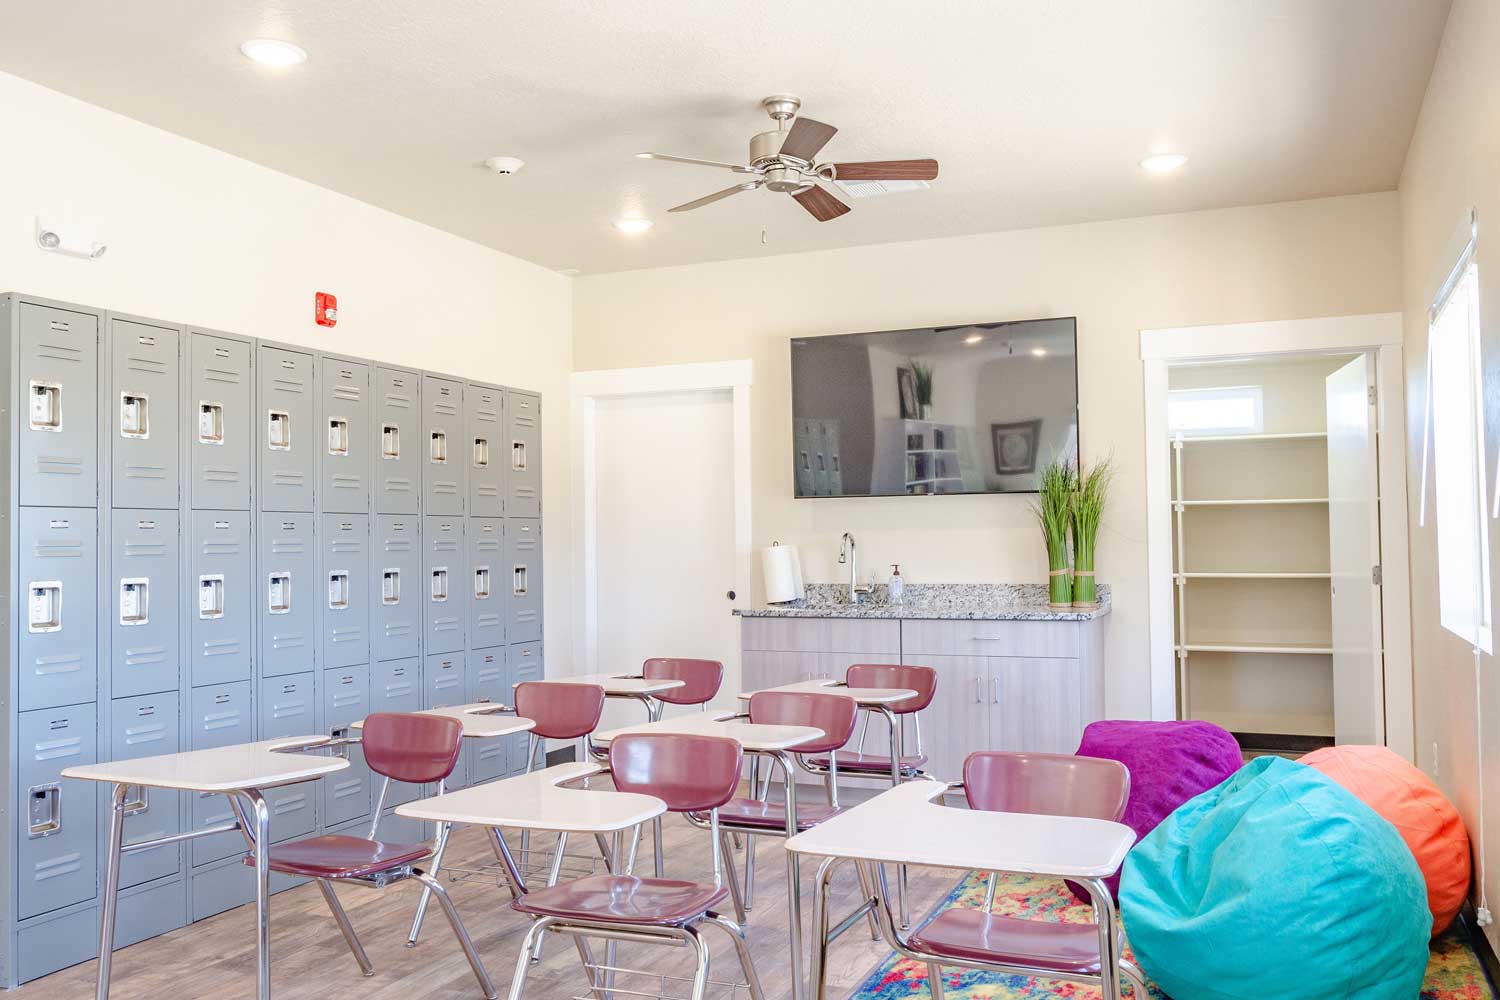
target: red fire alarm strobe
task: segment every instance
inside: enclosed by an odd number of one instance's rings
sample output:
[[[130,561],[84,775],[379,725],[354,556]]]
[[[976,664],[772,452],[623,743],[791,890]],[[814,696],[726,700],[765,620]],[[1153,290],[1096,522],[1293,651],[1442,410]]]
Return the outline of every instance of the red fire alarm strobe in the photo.
[[[337,300],[334,294],[322,292],[317,292],[315,296],[315,320],[318,325],[328,327],[335,327],[337,320]]]

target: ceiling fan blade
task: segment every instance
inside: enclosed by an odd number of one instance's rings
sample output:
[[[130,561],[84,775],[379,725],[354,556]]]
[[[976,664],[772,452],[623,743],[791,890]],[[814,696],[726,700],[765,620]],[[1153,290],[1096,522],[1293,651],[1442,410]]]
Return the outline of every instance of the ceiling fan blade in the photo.
[[[668,212],[681,212],[693,210],[723,199],[744,191],[753,190],[761,186],[762,181],[755,181],[742,183],[695,200],[671,208]]]
[[[934,180],[938,175],[938,162],[934,159],[914,159],[908,160],[874,161],[832,164],[835,178],[841,180]]]
[[[636,153],[637,158],[648,159],[695,165],[699,165],[727,169],[741,173],[753,173],[751,169],[745,166],[717,161],[650,152]]]
[[[800,117],[795,119],[780,148],[780,154],[811,162],[826,144],[837,132],[837,128],[809,118]]]
[[[816,186],[792,196],[818,221],[823,222],[837,218],[849,212],[850,207],[822,188]]]

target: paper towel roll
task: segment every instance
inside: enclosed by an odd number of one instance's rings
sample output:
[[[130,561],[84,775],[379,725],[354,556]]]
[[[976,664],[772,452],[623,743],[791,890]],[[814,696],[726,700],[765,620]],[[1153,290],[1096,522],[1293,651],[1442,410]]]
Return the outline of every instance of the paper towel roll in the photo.
[[[803,599],[804,587],[798,552],[795,546],[784,546],[777,543],[762,550],[762,559],[766,598],[769,603],[781,603]]]

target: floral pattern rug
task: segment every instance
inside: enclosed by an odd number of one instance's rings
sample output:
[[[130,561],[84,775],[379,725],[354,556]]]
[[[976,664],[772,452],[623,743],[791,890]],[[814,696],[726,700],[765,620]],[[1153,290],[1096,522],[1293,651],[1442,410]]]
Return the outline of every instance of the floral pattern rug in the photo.
[[[1100,1000],[1097,987],[1024,976],[1009,976],[948,967],[944,969],[944,984],[947,1000]],[[1492,1000],[1493,996],[1479,961],[1459,929],[1451,929],[1434,941],[1420,1000]],[[1091,907],[1076,900],[1060,879],[1016,875],[1001,877],[993,912],[1020,917],[1077,922],[1092,921]],[[850,1000],[904,1000],[930,997],[926,965],[893,955],[876,967],[850,995]],[[982,908],[985,892],[985,877],[970,873],[933,913],[950,906]],[[1151,1000],[1169,1000],[1154,985],[1151,989]]]

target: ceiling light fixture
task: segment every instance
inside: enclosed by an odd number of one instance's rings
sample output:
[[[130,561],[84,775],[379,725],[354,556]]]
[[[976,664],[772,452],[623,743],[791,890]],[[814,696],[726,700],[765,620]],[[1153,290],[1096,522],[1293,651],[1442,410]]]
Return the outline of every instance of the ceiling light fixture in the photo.
[[[982,342],[984,338],[983,335],[977,334],[973,334],[964,339],[963,343],[967,345],[974,345]]]
[[[483,161],[486,167],[493,172],[500,175],[510,175],[519,172],[524,166],[524,161],[514,156],[493,156]]]
[[[1036,347],[1031,349],[1031,354],[1035,357],[1045,357],[1048,353],[1046,349],[1041,347]]]
[[[624,218],[613,221],[613,226],[619,231],[628,235],[637,235],[643,233],[652,228],[654,224],[651,220],[640,218]]]
[[[239,47],[242,54],[253,61],[262,65],[275,68],[283,68],[298,65],[305,62],[308,56],[306,51],[293,43],[273,39],[257,38],[245,42]]]
[[[1177,153],[1161,153],[1148,156],[1139,161],[1141,167],[1145,170],[1152,173],[1169,173],[1182,167],[1188,159],[1185,155]]]

